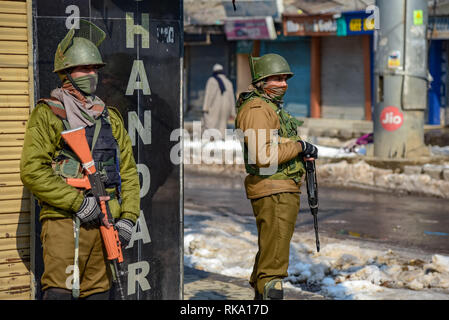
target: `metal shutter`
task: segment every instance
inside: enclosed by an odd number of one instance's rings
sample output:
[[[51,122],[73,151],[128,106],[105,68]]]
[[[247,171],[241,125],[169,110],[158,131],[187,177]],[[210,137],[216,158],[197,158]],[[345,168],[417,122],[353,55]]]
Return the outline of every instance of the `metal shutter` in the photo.
[[[330,36],[321,38],[321,52],[322,56],[321,65],[321,94],[322,118],[361,120],[365,119],[364,106],[364,61],[362,36],[354,36],[342,37]]]
[[[31,299],[30,243],[31,234],[30,193],[24,188],[20,179],[19,166],[26,123],[33,103],[33,87],[31,38],[31,1],[0,1],[0,299]]]

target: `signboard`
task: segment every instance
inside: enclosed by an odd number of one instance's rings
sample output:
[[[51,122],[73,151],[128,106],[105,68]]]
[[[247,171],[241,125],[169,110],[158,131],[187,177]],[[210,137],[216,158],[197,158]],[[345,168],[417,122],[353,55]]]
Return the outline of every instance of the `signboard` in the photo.
[[[429,38],[433,39],[449,39],[449,17],[445,16],[429,16],[429,20],[428,25],[430,32]]]
[[[107,65],[99,71],[99,82],[96,94],[108,105],[119,108],[132,143],[140,181],[141,211],[130,242],[124,250],[124,269],[127,273],[124,283],[125,297],[130,300],[163,299],[180,299],[182,295],[182,243],[180,165],[171,162],[170,151],[177,142],[170,139],[171,132],[180,127],[181,89],[181,76],[183,49],[182,4],[180,0],[151,1],[77,0],[52,1],[34,0],[33,5],[33,20],[35,56],[35,85],[36,99],[48,97],[51,90],[60,85],[60,80],[53,72],[53,59],[58,44],[80,17],[90,21],[105,31],[106,37],[99,49]],[[40,224],[36,218],[35,275],[38,283],[43,270],[40,249]],[[38,285],[37,298],[40,291]]]
[[[337,31],[337,23],[333,16],[334,15],[316,15],[312,16],[294,15],[283,15],[283,28],[285,36],[327,36],[336,35]]]
[[[413,14],[414,25],[423,25],[424,19],[423,19],[424,17],[423,10],[415,10],[414,9]]]
[[[401,67],[401,52],[398,50],[394,50],[396,51],[391,52],[389,56],[388,57],[387,65],[389,69],[397,69]]]
[[[403,113],[396,107],[392,106],[388,106],[382,110],[380,117],[381,124],[384,129],[388,131],[394,131],[398,129],[402,126],[404,120]]]
[[[365,11],[356,11],[354,12],[343,12],[341,18],[339,18],[339,22],[343,22],[340,24],[338,24],[338,29],[337,33],[342,36],[351,35],[373,34],[375,27],[375,22],[374,15],[370,13],[366,13]]]
[[[226,19],[224,26],[227,40],[256,40],[254,39],[272,40],[276,39],[276,33],[273,18],[270,16],[266,17],[252,18],[234,18]]]

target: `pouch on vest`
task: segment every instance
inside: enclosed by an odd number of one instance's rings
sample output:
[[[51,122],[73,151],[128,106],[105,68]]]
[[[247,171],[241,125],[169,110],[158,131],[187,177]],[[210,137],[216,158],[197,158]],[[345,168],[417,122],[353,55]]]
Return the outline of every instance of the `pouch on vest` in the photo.
[[[68,158],[69,159],[65,159],[58,161],[52,161],[52,167],[55,173],[65,178],[82,178],[81,166],[79,162],[75,160]]]
[[[83,178],[82,166],[75,155],[70,152],[66,150],[62,150],[52,161],[51,165],[53,169],[56,174],[61,176],[64,178]]]

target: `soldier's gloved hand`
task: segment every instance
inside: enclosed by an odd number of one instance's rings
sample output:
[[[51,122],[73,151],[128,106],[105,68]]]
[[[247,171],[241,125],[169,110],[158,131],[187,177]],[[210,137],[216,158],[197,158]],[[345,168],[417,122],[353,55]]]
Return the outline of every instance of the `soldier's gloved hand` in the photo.
[[[300,153],[301,156],[308,158],[312,158],[317,159],[318,157],[318,150],[316,146],[314,146],[314,145],[302,140],[297,141],[300,143],[303,151],[301,152]]]
[[[91,196],[84,197],[84,199],[79,210],[76,212],[76,216],[80,219],[80,224],[86,227],[91,228],[100,227],[100,219],[101,211],[99,206],[95,198]]]
[[[119,239],[121,243],[123,248],[124,248],[128,245],[131,238],[132,230],[134,224],[131,220],[127,219],[121,219],[117,221],[115,225],[118,231],[119,237]]]

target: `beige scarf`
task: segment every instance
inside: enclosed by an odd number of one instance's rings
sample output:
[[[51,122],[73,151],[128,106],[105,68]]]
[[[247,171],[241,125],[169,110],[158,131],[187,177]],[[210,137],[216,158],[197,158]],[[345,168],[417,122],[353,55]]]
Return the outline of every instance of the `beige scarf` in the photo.
[[[283,102],[282,97],[284,96],[286,91],[288,87],[287,85],[282,87],[276,86],[271,85],[264,81],[259,81],[258,83],[252,84],[249,85],[248,90],[249,91],[257,90],[262,96],[270,100],[275,103],[280,104],[284,103]]]
[[[93,125],[96,118],[98,118],[102,113],[105,107],[104,103],[100,98],[96,96],[92,99],[92,97],[87,97],[87,98],[74,88],[70,82],[66,82],[63,87],[52,90],[51,96],[62,102],[66,111],[68,121],[71,128],[84,127]]]

